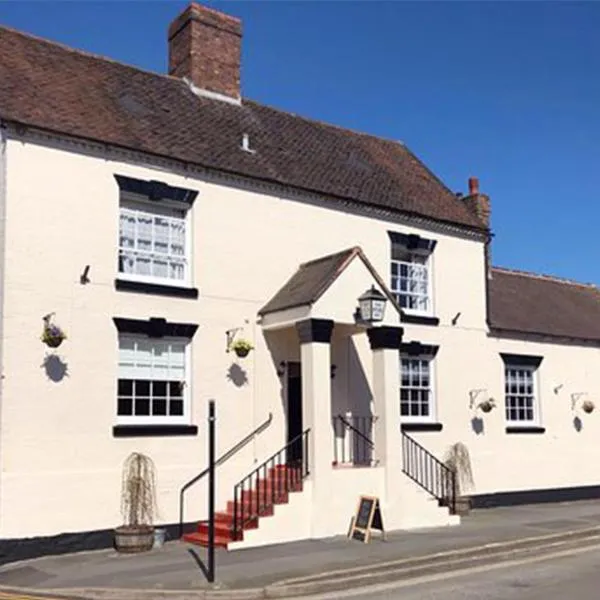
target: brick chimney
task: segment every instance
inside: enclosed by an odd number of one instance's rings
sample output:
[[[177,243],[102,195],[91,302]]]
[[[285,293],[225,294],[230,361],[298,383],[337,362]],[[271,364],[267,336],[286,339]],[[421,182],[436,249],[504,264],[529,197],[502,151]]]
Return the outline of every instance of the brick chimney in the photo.
[[[171,24],[168,32],[169,54],[169,75],[189,79],[197,88],[238,100],[240,96],[240,74],[242,27],[239,19],[200,5],[192,2]]]
[[[477,177],[470,177],[468,181],[469,194],[461,199],[472,213],[476,216],[489,231],[490,227],[491,206],[489,196],[480,193],[479,180]],[[484,251],[484,256],[486,276],[486,280],[492,279],[491,258],[491,242],[492,236],[489,232],[486,240]],[[489,296],[488,289],[486,286],[486,296],[489,308]]]
[[[468,195],[462,199],[472,213],[488,228],[490,227],[491,206],[489,196],[480,193],[479,185],[479,181],[477,177],[470,177],[468,181],[469,191]]]

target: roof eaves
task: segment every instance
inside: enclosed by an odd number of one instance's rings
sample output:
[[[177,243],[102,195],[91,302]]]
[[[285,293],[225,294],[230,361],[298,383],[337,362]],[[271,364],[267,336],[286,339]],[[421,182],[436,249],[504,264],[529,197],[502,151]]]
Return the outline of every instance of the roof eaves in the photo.
[[[274,177],[270,178],[251,175],[223,167],[216,167],[200,162],[196,162],[173,155],[162,154],[133,146],[129,146],[97,138],[72,134],[45,126],[24,122],[0,114],[0,122],[11,123],[18,127],[30,128],[60,137],[65,137],[77,140],[84,140],[103,146],[109,146],[126,151],[132,151],[179,163],[186,167],[190,165],[216,173],[220,173],[231,176],[241,177],[248,180],[261,182],[289,189],[317,195],[326,201],[328,197],[341,202],[347,202],[374,212],[388,212],[414,219],[419,219],[484,236],[490,232],[484,225],[470,225],[454,221],[431,216],[424,213],[391,207],[382,207],[350,197],[329,192],[324,195],[318,190],[291,184]]]

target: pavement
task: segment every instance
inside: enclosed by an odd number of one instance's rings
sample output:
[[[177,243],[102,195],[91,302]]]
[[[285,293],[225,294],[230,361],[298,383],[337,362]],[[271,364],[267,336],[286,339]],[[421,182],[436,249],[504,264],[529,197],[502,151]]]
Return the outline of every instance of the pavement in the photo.
[[[344,594],[344,599],[363,600],[564,600],[568,598],[576,600],[599,600],[600,572],[597,567],[600,562],[600,549],[595,551],[577,552],[565,555],[545,556],[541,560],[534,559],[516,564],[506,563],[484,570],[473,569],[461,574],[452,574],[426,579],[422,578],[396,586],[382,586],[370,589],[366,594],[361,592]],[[310,600],[339,600],[339,596],[331,598],[327,595],[320,595]]]
[[[57,597],[132,600],[176,597],[182,599],[288,597],[365,585],[378,580],[387,580],[488,561],[497,560],[520,553],[536,554],[544,547],[600,546],[600,501],[593,501],[473,510],[459,526],[388,533],[384,542],[375,532],[369,545],[341,537],[305,541],[230,552],[218,550],[216,554],[217,584],[208,584],[205,575],[206,549],[175,541],[166,543],[164,547],[137,555],[121,555],[111,549],[41,558],[0,566],[0,600],[4,594],[38,597],[42,594]]]

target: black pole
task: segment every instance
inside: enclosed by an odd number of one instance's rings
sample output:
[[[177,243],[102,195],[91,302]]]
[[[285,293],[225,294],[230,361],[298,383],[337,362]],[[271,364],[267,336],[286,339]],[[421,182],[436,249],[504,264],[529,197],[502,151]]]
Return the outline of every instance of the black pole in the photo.
[[[209,462],[208,485],[208,510],[209,514],[208,557],[208,582],[213,583],[215,579],[215,563],[214,559],[215,541],[215,445],[215,401],[210,399],[209,404],[208,431],[208,458]]]

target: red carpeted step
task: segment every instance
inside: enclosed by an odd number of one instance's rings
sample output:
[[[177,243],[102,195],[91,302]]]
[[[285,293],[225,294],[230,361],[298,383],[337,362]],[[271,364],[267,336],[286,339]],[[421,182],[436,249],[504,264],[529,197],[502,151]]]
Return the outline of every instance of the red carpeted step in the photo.
[[[192,532],[194,533],[184,534],[183,538],[182,538],[185,542],[202,546],[208,546],[208,535],[198,532]],[[230,535],[226,537],[220,536],[219,537],[215,536],[215,547],[227,548],[228,544],[232,542],[232,538]]]
[[[272,505],[262,506],[259,516],[272,516],[274,513],[274,506]],[[248,514],[252,511],[253,513],[256,509],[256,504],[254,503],[245,502],[244,510],[244,514]],[[227,501],[227,513],[232,516],[234,511],[234,501]],[[242,512],[240,503],[238,506],[238,516],[241,517]]]
[[[273,490],[273,493],[266,494],[263,490],[258,491],[254,490],[250,491],[246,491],[241,494],[241,498],[246,506],[251,506],[255,508],[258,506],[268,506],[273,503],[277,504],[286,503],[289,501],[289,492],[284,491],[285,487],[280,490]]]
[[[226,538],[224,537],[229,537],[231,542],[232,536],[233,526],[229,525],[219,524],[215,523],[215,537]],[[247,521],[244,526],[244,530],[258,529],[259,526],[258,519],[254,519],[250,521]],[[198,531],[196,532],[208,537],[208,531],[209,527],[207,522],[201,522],[198,526]]]
[[[289,493],[303,491],[302,470],[298,468],[285,465],[278,465],[267,470],[266,477],[252,481],[252,486],[239,493],[238,504],[238,533],[235,537],[233,532],[234,518],[233,514],[235,505],[233,501],[227,502],[227,512],[216,512],[215,517],[215,546],[226,548],[236,537],[236,541],[243,540],[243,531],[241,531],[241,518],[245,520],[243,530],[259,528],[259,518],[274,515],[274,505],[287,503],[289,499]],[[201,521],[196,532],[184,535],[182,539],[186,542],[203,546],[208,546],[208,521]],[[249,520],[248,515],[257,513],[259,515]]]

